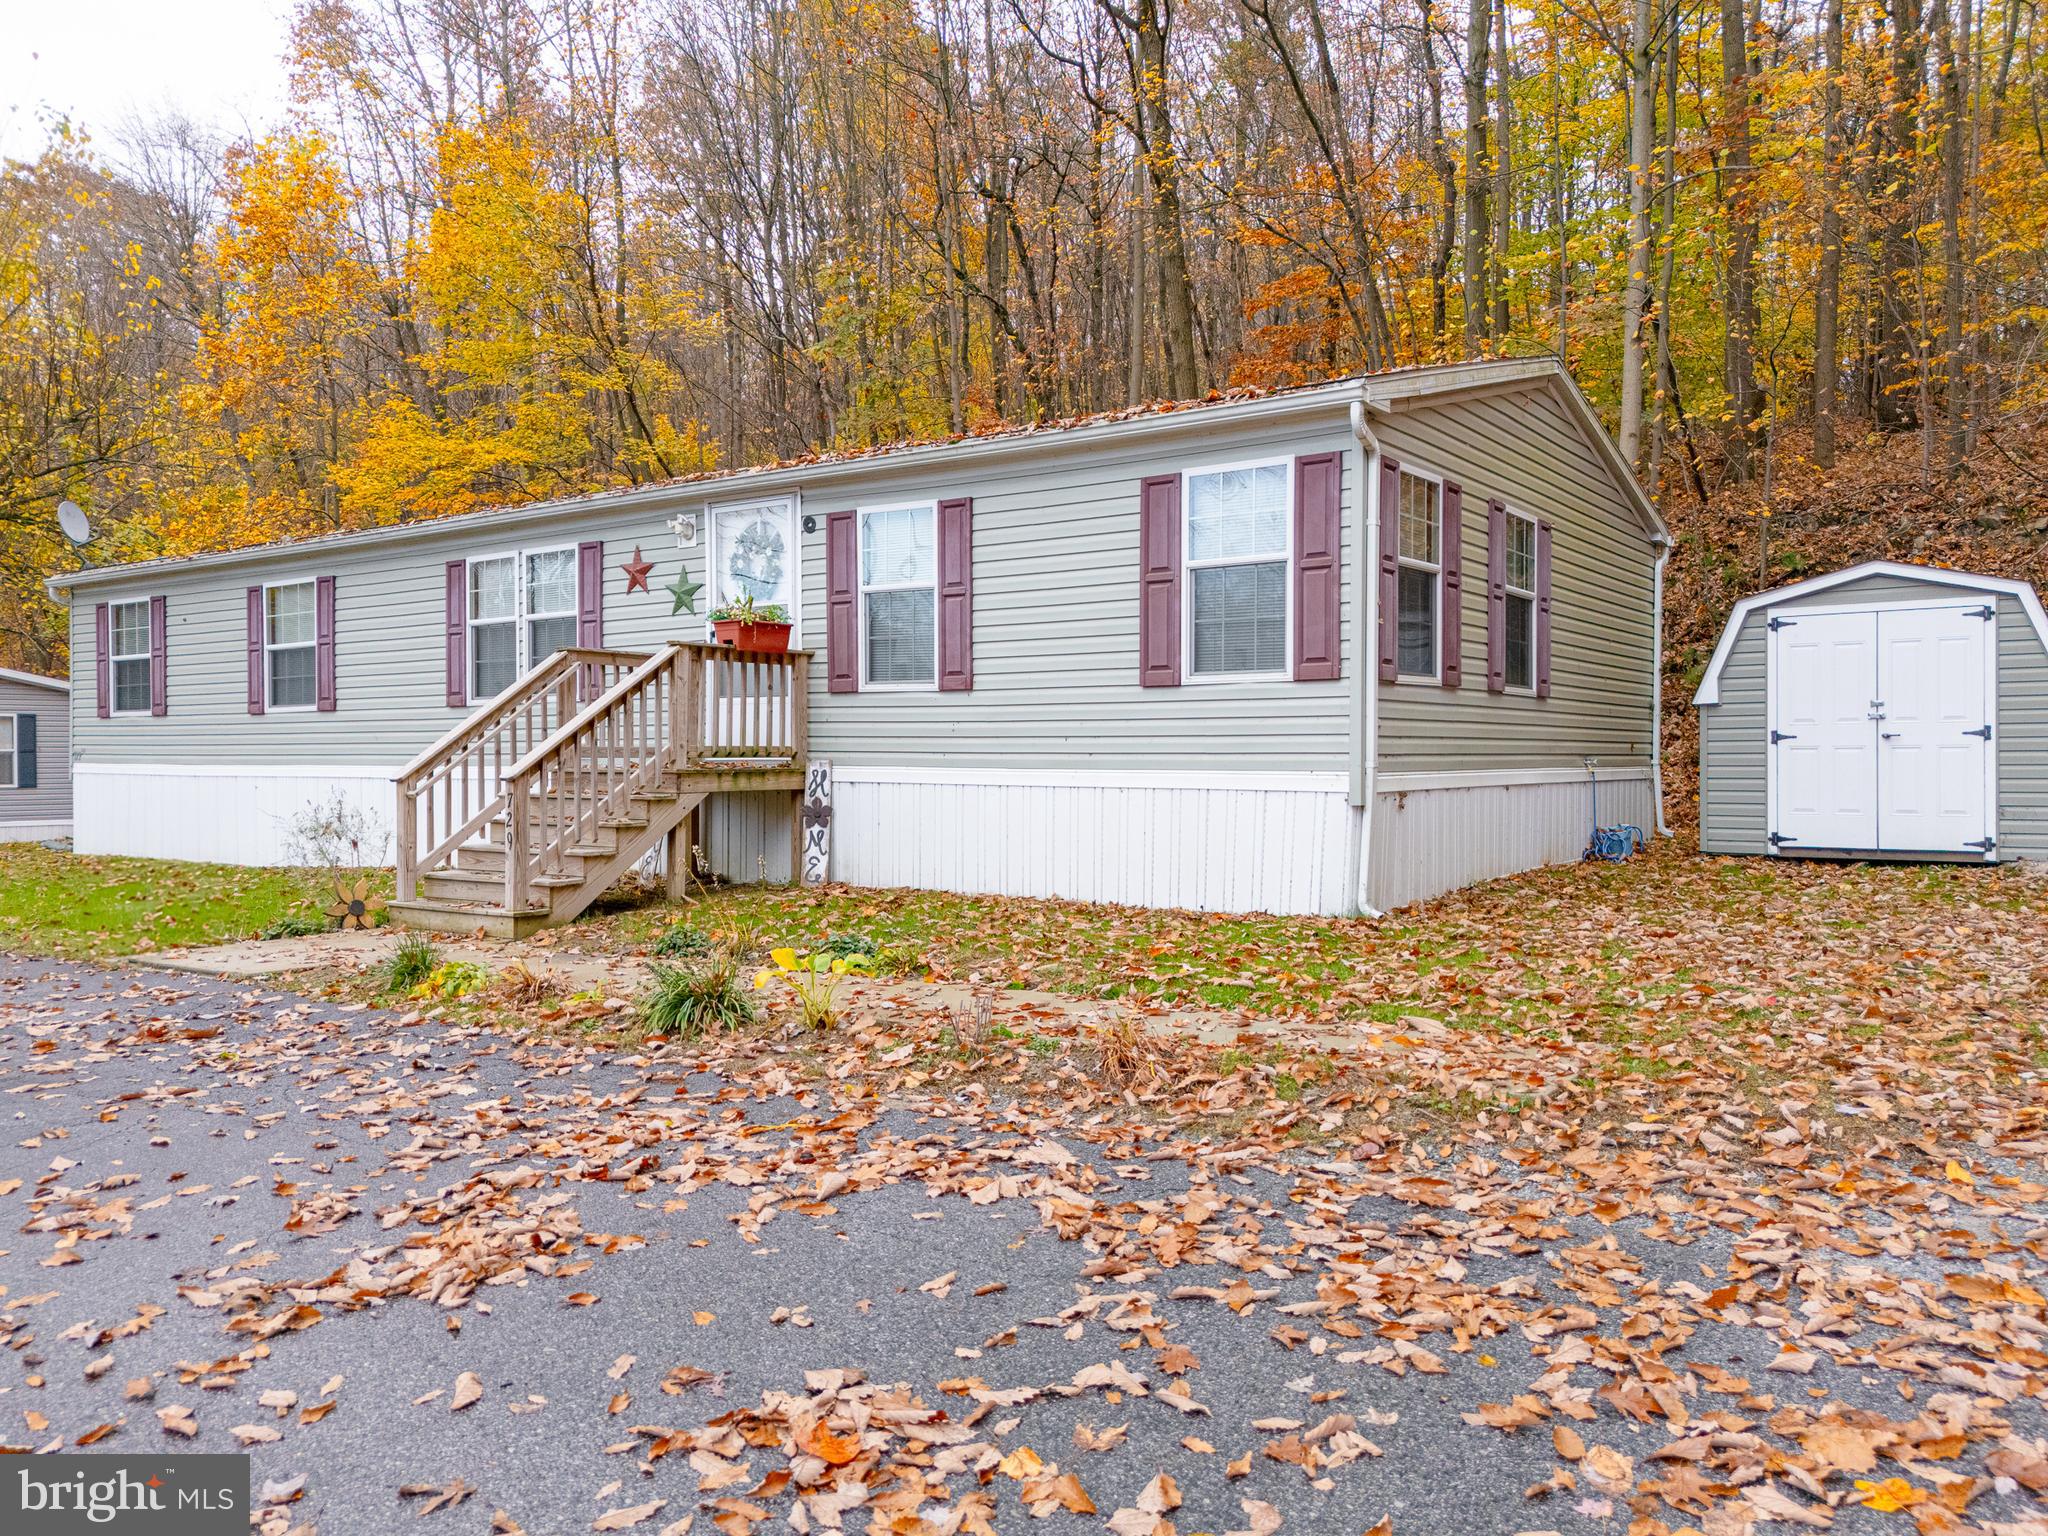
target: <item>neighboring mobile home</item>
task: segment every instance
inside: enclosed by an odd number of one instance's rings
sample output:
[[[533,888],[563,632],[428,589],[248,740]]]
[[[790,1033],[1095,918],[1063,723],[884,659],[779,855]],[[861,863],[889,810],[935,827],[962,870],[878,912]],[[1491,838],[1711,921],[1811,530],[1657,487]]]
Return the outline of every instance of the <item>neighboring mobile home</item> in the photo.
[[[49,584],[71,607],[80,849],[251,862],[278,860],[291,813],[339,793],[397,822],[400,863],[418,862],[424,891],[488,902],[508,859],[456,846],[505,836],[564,845],[515,876],[523,902],[611,872],[673,821],[679,771],[711,863],[733,879],[790,878],[793,770],[830,762],[830,877],[848,882],[1233,910],[1330,913],[1383,909],[1581,852],[1589,830],[1591,761],[1603,820],[1657,823],[1658,623],[1667,534],[1577,388],[1553,359],[1411,369],[1295,389],[788,464],[272,546],[93,570]],[[701,583],[697,612],[740,595],[790,608],[808,684],[794,689],[797,661],[719,674],[699,653],[643,664],[668,641],[704,641],[704,620],[674,610]],[[710,735],[633,781],[631,805],[585,786],[691,714]],[[599,704],[610,716],[544,761],[532,754]]]
[[[2036,591],[2024,582],[1880,560],[1810,579],[1742,600],[1731,615],[1695,696],[1700,712],[1701,847],[1711,853],[1982,860],[2048,858],[2048,622]]]
[[[68,837],[73,831],[68,720],[70,687],[64,680],[0,668],[0,842],[19,842]]]

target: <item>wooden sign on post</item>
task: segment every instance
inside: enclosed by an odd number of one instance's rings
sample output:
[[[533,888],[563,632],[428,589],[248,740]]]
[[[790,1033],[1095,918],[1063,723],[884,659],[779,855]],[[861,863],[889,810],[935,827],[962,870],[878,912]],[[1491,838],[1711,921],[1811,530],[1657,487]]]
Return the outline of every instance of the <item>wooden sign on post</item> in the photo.
[[[801,883],[807,885],[823,884],[829,879],[832,775],[830,761],[814,759],[807,766],[801,816]]]

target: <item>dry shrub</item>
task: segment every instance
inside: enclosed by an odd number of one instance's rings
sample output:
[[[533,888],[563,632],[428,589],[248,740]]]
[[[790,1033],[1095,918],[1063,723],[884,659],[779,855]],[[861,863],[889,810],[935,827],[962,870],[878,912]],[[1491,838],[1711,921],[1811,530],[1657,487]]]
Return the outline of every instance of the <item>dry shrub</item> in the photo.
[[[1134,1088],[1149,1080],[1155,1072],[1157,1048],[1148,1035],[1141,1020],[1134,1014],[1120,1012],[1093,1026],[1092,1033],[1097,1050],[1099,1068],[1104,1081],[1120,1089]]]
[[[979,1058],[987,1053],[992,1025],[993,999],[987,993],[976,992],[968,1008],[955,1007],[949,1010],[950,1024],[959,1048],[967,1058]]]
[[[542,1007],[552,1002],[559,993],[560,987],[557,978],[548,972],[534,970],[522,959],[516,959],[500,971],[497,978],[498,987],[512,1004],[521,1007]]]

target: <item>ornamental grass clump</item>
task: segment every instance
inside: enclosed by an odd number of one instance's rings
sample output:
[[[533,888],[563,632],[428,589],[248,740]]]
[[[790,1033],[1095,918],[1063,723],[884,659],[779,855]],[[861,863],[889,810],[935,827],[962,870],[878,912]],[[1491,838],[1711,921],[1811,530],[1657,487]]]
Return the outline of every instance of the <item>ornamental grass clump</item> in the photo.
[[[804,1026],[814,1029],[828,1028],[838,1018],[838,994],[849,975],[872,975],[872,964],[865,955],[832,955],[822,951],[800,957],[793,948],[781,947],[770,952],[773,969],[761,969],[753,979],[756,991],[780,980],[797,1002]]]
[[[402,936],[385,967],[384,978],[387,989],[394,992],[409,992],[428,980],[439,964],[439,954],[433,943],[421,934],[414,932]]]
[[[755,1021],[755,1007],[738,983],[734,967],[716,954],[710,961],[692,968],[655,963],[649,966],[650,984],[638,1001],[637,1012],[642,1028],[650,1035],[693,1039],[708,1031],[733,1030]]]

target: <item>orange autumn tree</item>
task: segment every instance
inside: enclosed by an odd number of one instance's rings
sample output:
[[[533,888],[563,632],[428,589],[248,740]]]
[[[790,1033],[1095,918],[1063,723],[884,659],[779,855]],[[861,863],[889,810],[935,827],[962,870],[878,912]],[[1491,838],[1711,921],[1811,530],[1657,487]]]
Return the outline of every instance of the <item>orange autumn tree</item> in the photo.
[[[622,359],[598,343],[581,304],[584,223],[575,199],[551,181],[532,140],[516,119],[449,127],[438,138],[438,195],[424,242],[406,254],[406,289],[417,296],[412,320],[426,348],[411,359],[431,394],[426,401],[395,393],[369,405],[356,419],[361,441],[336,474],[346,512],[359,520],[438,515],[527,500],[704,466],[713,460],[692,422],[678,429],[662,418],[601,470],[600,440],[611,400],[660,368],[644,359]]]
[[[212,548],[337,528],[345,523],[335,473],[353,448],[352,415],[375,369],[371,352],[380,282],[350,227],[351,196],[320,137],[307,135],[269,138],[230,154],[224,173],[225,219],[203,256],[204,276],[219,296],[201,319],[189,380],[179,399],[165,496],[147,516],[169,551]]]

